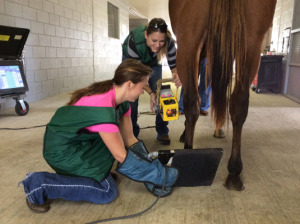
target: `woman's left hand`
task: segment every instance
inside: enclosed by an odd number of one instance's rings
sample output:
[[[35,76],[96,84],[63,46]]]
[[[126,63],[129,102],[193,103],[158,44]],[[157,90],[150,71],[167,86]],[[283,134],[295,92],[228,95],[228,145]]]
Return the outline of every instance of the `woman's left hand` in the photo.
[[[178,73],[173,73],[172,75],[173,81],[175,85],[177,88],[181,86],[182,85],[178,75]]]

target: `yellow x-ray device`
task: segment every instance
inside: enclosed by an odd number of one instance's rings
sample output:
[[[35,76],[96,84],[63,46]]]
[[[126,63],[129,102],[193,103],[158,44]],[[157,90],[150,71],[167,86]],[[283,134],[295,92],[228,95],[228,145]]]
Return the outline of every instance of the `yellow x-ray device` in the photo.
[[[157,90],[156,94],[157,98],[156,103],[157,101],[156,109],[156,113],[160,113],[161,114],[164,121],[178,120],[178,117],[179,108],[178,104],[177,99],[173,93],[171,89],[171,88],[170,84],[164,84],[163,86],[163,83],[167,82],[171,82],[174,80],[170,79],[161,79],[157,81]]]

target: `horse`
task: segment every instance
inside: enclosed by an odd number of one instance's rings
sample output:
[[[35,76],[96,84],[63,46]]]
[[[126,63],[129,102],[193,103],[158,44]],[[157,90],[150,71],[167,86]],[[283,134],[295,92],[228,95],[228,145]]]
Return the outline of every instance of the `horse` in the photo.
[[[247,118],[249,103],[249,91],[251,83],[257,73],[260,62],[261,47],[265,34],[271,26],[274,14],[276,4],[276,0],[173,0],[169,0],[169,13],[172,29],[176,37],[177,45],[177,71],[184,90],[184,112],[185,116],[184,145],[184,149],[192,149],[194,136],[195,126],[199,116],[200,110],[200,98],[198,92],[198,76],[201,61],[207,58],[206,75],[209,75],[212,89],[211,104],[211,108],[212,116],[216,129],[220,128],[231,119],[233,129],[232,146],[231,154],[227,164],[228,175],[224,184],[227,189],[240,191],[244,189],[244,184],[240,175],[242,171],[243,167],[241,156],[241,136],[243,125]],[[235,60],[235,78],[233,81],[233,64]]]

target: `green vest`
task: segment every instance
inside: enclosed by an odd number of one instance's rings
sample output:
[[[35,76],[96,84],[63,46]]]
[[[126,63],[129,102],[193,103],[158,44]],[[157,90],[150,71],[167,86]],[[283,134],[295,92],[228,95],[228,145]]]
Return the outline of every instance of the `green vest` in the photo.
[[[131,32],[131,33],[133,37],[135,45],[139,55],[141,62],[146,65],[151,66],[157,65],[157,59],[156,57],[154,58],[150,56],[147,45],[146,46],[146,41],[144,32],[146,31],[146,27],[144,26],[140,26],[136,28]],[[125,40],[122,46],[123,50],[123,54],[127,57],[131,57],[128,54],[128,41],[130,34]]]
[[[99,182],[108,175],[115,160],[98,133],[89,133],[84,128],[92,125],[109,123],[119,125],[121,116],[129,110],[129,102],[124,102],[117,107],[117,109],[110,107],[97,107],[75,106],[64,106],[58,109],[47,126],[46,131],[44,136],[43,155],[48,164],[59,174],[73,176],[79,176],[91,178]]]

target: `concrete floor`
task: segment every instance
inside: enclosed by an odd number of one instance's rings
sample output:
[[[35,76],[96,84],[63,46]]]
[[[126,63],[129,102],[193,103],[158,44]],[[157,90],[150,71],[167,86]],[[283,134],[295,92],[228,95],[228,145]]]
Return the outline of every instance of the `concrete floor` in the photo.
[[[249,114],[243,130],[242,149],[242,157],[244,165],[243,176],[246,189],[242,192],[230,191],[222,186],[228,173],[226,168],[231,146],[231,123],[225,132],[227,137],[223,139],[214,139],[213,134],[214,127],[209,116],[205,117],[200,116],[196,128],[194,148],[220,147],[224,149],[224,154],[212,186],[205,187],[187,187],[176,188],[171,196],[160,199],[156,205],[144,215],[127,220],[110,222],[110,223],[175,224],[300,224],[300,216],[300,105],[281,95],[271,94],[257,94],[251,91]],[[157,199],[147,192],[143,184],[131,181],[119,175],[118,179],[119,197],[109,205],[97,205],[86,202],[73,202],[61,200],[55,200],[51,205],[51,209],[48,213],[42,214],[32,213],[26,206],[23,187],[17,187],[18,182],[22,180],[27,172],[40,171],[46,171],[53,172],[42,157],[42,141],[45,127],[21,130],[1,130],[0,157],[1,188],[0,193],[0,223],[27,223],[45,223],[54,224],[85,223],[101,219],[137,213],[151,205]],[[0,110],[0,127],[20,128],[46,124],[50,119],[57,108],[65,104],[69,98],[69,94],[62,94],[57,96],[30,103],[30,111],[26,116],[22,117],[16,115],[13,108],[6,110]],[[141,129],[140,137],[145,143],[149,151],[155,151],[159,149],[183,149],[183,144],[178,141],[184,127],[184,116],[180,116],[179,120],[170,122],[170,136],[172,140],[170,146],[161,146],[156,140],[155,129]],[[141,127],[154,126],[154,116],[141,113],[139,123]],[[146,94],[141,97],[140,112],[149,112],[149,99]]]

